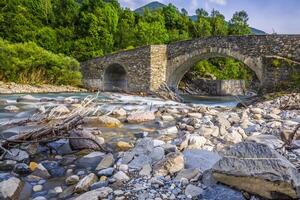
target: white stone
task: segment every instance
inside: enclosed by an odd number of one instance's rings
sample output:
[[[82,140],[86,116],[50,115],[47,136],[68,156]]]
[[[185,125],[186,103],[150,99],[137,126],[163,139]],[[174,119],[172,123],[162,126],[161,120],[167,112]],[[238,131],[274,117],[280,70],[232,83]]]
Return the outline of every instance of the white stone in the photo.
[[[117,172],[117,173],[113,175],[113,179],[114,178],[118,181],[128,181],[131,179],[122,171],[121,171]]]
[[[33,190],[34,192],[38,192],[42,191],[43,187],[42,185],[35,185],[34,187],[33,185]]]
[[[7,180],[0,182],[0,199],[19,199],[20,193],[22,189],[24,184],[23,184],[21,180],[15,177],[12,177]]]

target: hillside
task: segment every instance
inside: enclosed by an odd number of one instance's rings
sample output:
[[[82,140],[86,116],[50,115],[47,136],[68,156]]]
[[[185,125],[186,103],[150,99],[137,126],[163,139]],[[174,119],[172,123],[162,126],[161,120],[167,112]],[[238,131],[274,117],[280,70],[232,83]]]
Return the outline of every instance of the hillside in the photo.
[[[145,9],[149,9],[150,11],[157,10],[157,9],[165,7],[166,5],[161,3],[157,1],[153,1],[155,2],[152,2],[143,6],[139,8],[134,11],[135,12],[139,14],[143,14],[143,13]]]
[[[149,9],[151,11],[159,9],[165,7],[166,5],[156,1],[154,1],[139,8],[134,11],[135,12],[139,14],[143,14],[143,13],[145,9]],[[267,34],[267,33],[261,30],[251,27],[250,26],[252,34],[255,35],[262,35]],[[190,15],[190,19],[194,21],[195,21],[197,20],[197,16],[195,15],[191,16]]]

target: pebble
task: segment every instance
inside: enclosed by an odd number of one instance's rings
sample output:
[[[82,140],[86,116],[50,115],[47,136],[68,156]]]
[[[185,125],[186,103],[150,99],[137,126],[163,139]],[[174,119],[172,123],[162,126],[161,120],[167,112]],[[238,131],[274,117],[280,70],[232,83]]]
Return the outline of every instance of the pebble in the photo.
[[[43,187],[42,185],[35,185],[34,187],[33,185],[33,190],[34,192],[38,192],[42,191]]]

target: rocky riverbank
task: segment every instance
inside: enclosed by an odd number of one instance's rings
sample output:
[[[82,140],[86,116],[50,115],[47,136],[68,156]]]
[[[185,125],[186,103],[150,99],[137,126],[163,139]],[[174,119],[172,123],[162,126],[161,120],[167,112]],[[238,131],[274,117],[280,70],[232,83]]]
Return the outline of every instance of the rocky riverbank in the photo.
[[[6,94],[25,93],[50,93],[69,92],[84,92],[88,91],[86,89],[70,86],[58,86],[45,84],[37,85],[22,84],[18,84],[11,82],[10,83],[2,82],[0,80],[0,94]]]
[[[213,108],[201,105],[190,105],[154,100],[150,104],[127,102],[128,97],[116,96],[98,100],[92,113],[84,117],[83,124],[70,131],[70,138],[51,142],[46,145],[33,142],[15,146],[3,155],[0,164],[0,199],[72,199],[79,200],[114,199],[118,200],[129,199],[184,199],[229,200],[296,199],[300,198],[300,130],[295,130],[300,122],[300,109],[286,104],[300,105],[300,94],[294,94],[255,104],[243,109]],[[40,104],[29,114],[52,113],[61,113],[60,117],[77,110],[82,99],[69,98],[63,99],[51,99],[52,104]],[[25,124],[17,127],[1,128],[3,137],[10,138],[38,127],[35,123]],[[19,98],[18,102],[46,102],[44,98]],[[3,99],[0,104],[5,104],[2,112],[13,113],[19,111],[4,108],[11,105]],[[27,115],[23,112],[14,115],[14,120]],[[2,125],[8,123],[8,119],[0,121]],[[22,105],[13,105],[19,109]]]

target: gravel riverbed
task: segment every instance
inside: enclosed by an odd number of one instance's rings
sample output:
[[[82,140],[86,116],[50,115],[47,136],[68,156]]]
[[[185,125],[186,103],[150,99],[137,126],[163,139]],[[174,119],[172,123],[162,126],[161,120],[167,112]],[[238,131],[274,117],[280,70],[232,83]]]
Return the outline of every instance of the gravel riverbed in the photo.
[[[118,94],[104,94],[95,103],[95,111],[84,117],[83,122],[70,132],[73,138],[56,140],[46,144],[36,143],[17,145],[1,156],[0,164],[0,199],[32,199],[36,200],[53,199],[95,200],[100,199],[114,199],[119,200],[132,199],[143,200],[180,199],[232,200],[295,199],[300,198],[300,130],[295,131],[300,122],[300,109],[287,109],[286,102],[295,105],[300,105],[300,94],[291,94],[272,100],[263,102],[244,108],[210,107],[198,104],[184,104],[147,97],[140,97]],[[84,97],[36,97],[25,95],[12,100],[4,97],[0,99],[0,129],[2,138],[11,138],[39,127],[38,123],[27,123],[12,127],[4,126],[13,120],[22,120],[38,114],[50,112],[65,115],[79,108]],[[105,150],[96,145],[94,141],[104,146]],[[75,139],[79,136],[92,139]],[[293,140],[289,139],[295,132]]]

